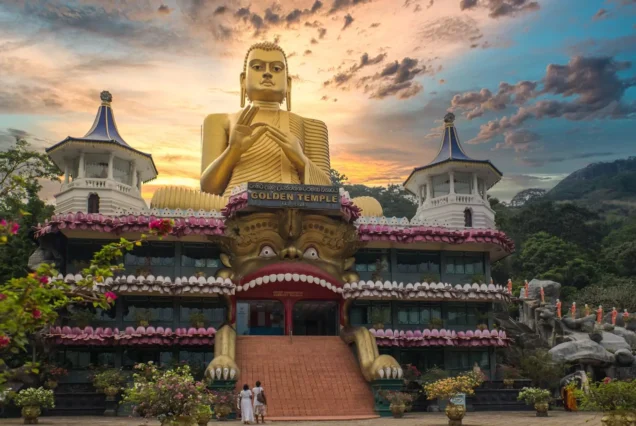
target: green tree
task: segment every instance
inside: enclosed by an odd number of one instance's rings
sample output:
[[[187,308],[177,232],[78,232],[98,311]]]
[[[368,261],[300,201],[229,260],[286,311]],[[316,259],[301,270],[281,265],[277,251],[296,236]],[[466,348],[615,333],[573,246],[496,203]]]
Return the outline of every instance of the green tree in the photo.
[[[11,200],[26,200],[28,196],[28,192],[35,187],[40,190],[38,180],[42,179],[54,181],[59,181],[60,171],[46,154],[37,152],[31,149],[30,145],[24,140],[18,139],[13,147],[6,151],[0,152],[0,212],[8,210]]]
[[[340,173],[336,170],[334,169],[330,169],[330,177],[332,185],[338,186],[342,186],[348,181],[348,177],[345,175]]]
[[[563,285],[580,288],[590,284],[597,275],[597,267],[577,245],[545,232],[540,232],[533,235],[526,241],[518,258],[521,274],[528,279],[535,278],[549,279],[559,282]]]

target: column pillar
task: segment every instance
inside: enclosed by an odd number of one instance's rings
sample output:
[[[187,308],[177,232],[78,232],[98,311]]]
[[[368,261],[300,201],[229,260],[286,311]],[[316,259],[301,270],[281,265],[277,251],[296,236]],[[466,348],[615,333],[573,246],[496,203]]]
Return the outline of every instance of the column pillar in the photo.
[[[142,187],[142,182],[140,177],[140,173],[137,173],[137,184],[139,192],[141,193]]]
[[[426,201],[430,202],[430,200],[432,197],[432,178],[431,176],[427,176],[426,198]]]
[[[64,174],[65,176],[64,183],[67,184],[69,183],[69,165],[67,160],[65,158],[64,165]]]
[[[79,162],[78,169],[78,178],[85,178],[85,157],[84,152],[80,152]]]
[[[113,173],[114,153],[111,153],[109,157],[108,168],[108,179],[113,180]]]
[[[472,193],[475,195],[479,196],[478,181],[477,173],[473,173],[473,189]]]
[[[134,160],[132,163],[132,173],[131,171],[132,179],[132,185],[130,185],[134,188],[137,188],[138,183],[137,174],[137,168],[136,163]]]
[[[453,170],[449,172],[450,180],[449,178],[450,184],[450,193],[451,195],[455,195],[454,175],[454,174]]]

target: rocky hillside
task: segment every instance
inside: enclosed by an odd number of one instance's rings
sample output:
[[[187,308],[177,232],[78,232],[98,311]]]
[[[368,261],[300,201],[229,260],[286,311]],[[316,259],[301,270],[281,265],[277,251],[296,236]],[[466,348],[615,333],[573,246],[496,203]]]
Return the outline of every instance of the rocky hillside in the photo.
[[[636,157],[630,157],[626,159],[618,160],[611,162],[603,162],[590,164],[584,168],[574,172],[567,177],[546,194],[546,197],[555,201],[572,201],[579,202],[595,210],[636,210]]]

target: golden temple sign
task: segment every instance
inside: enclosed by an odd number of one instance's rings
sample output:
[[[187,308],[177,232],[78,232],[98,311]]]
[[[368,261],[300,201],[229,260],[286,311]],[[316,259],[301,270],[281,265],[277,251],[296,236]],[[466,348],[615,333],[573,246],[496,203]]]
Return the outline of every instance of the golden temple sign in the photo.
[[[292,208],[298,208],[322,210],[340,210],[340,197],[338,187],[332,186],[289,184],[248,182],[248,206],[268,207],[277,208],[283,207]]]

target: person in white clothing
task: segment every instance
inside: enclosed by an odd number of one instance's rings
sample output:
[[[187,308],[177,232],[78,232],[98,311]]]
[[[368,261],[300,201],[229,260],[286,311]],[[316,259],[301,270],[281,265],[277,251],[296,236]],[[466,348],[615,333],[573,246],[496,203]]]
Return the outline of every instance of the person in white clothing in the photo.
[[[259,422],[259,415],[263,424],[265,423],[264,418],[266,414],[267,401],[266,400],[264,390],[261,385],[260,381],[256,381],[256,387],[251,390],[254,396],[254,414],[257,425]]]
[[[241,416],[243,424],[249,424],[254,422],[254,418],[252,398],[253,395],[249,388],[248,384],[244,384],[243,389],[239,395],[241,412]]]

